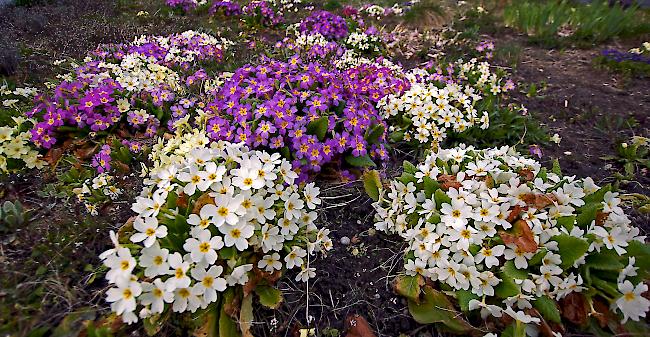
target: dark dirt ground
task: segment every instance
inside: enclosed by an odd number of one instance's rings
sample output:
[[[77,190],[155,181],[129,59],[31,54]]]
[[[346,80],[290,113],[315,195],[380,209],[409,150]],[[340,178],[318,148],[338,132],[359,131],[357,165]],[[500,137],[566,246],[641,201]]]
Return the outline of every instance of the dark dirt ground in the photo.
[[[107,306],[98,290],[105,286],[99,274],[97,255],[108,247],[107,228],[117,228],[129,218],[129,204],[115,204],[104,216],[86,222],[79,204],[56,197],[44,197],[36,194],[52,181],[40,176],[25,176],[3,181],[4,198],[18,198],[34,210],[32,222],[10,242],[0,242],[0,328],[11,317],[20,315],[19,324],[5,332],[20,336],[37,326],[56,326],[67,313],[77,310],[97,311],[97,316],[107,312]],[[320,215],[320,224],[331,229],[335,247],[327,258],[320,258],[313,263],[319,276],[310,283],[308,291],[290,275],[281,281],[280,288],[285,292],[285,301],[277,311],[258,311],[259,322],[254,325],[256,336],[290,336],[294,327],[307,323],[310,315],[321,333],[335,328],[342,333],[345,316],[357,313],[366,317],[378,336],[395,337],[399,335],[438,336],[432,327],[421,327],[410,318],[404,301],[393,293],[391,281],[402,268],[401,252],[404,244],[394,238],[370,231],[373,223],[372,207],[359,182],[346,185],[325,184],[321,186],[328,209]],[[514,99],[526,105],[531,113],[553,133],[559,133],[563,142],[543,146],[545,163],[558,157],[566,174],[594,177],[597,182],[608,182],[613,172],[621,169],[600,157],[613,154],[615,144],[634,135],[650,136],[650,79],[622,79],[604,70],[594,69],[590,60],[602,49],[553,51],[527,46],[522,38],[510,35],[496,42],[523,46],[514,74],[516,82],[547,84],[537,97],[528,97],[521,92]],[[23,8],[0,9],[0,20],[3,24],[0,39],[0,50],[15,49],[20,56],[16,78],[22,81],[38,81],[51,76],[51,61],[65,57],[79,58],[98,44],[129,40],[140,34],[163,34],[196,28],[197,18],[190,16],[174,16],[156,15],[135,19],[134,14],[143,9],[155,15],[158,1],[102,1],[58,0],[45,5]],[[640,172],[635,182],[622,187],[629,191],[650,194],[650,179],[647,172]],[[401,159],[395,159],[386,170],[386,176],[396,175]],[[635,216],[635,223],[647,229],[650,221],[647,217]],[[134,193],[140,188],[129,178],[124,184]],[[342,245],[339,240],[344,236],[353,240],[350,245]],[[632,128],[624,124],[631,116],[636,120]],[[278,322],[273,330],[271,320],[275,318]]]

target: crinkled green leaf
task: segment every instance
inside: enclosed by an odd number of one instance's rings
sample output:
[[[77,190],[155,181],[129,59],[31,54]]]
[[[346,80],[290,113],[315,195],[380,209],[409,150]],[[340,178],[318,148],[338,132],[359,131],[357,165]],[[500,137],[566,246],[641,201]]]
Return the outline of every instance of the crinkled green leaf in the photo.
[[[561,234],[553,237],[551,240],[558,242],[558,252],[560,256],[562,261],[561,265],[562,269],[566,269],[571,266],[572,266],[575,261],[581,257],[586,253],[589,246],[589,243],[585,240],[565,234]]]
[[[545,320],[557,323],[561,323],[561,318],[560,313],[557,307],[555,302],[547,296],[543,294],[543,296],[536,298],[534,302],[533,301],[533,306],[537,309]]]
[[[379,200],[381,184],[381,180],[378,171],[374,170],[368,170],[363,173],[362,178],[363,183],[365,191],[372,200],[377,201]]]
[[[345,161],[349,164],[356,167],[376,167],[376,165],[369,155],[357,156],[350,154],[345,157]]]
[[[427,324],[438,323],[442,325],[438,327],[444,328],[452,332],[460,334],[468,334],[475,329],[460,317],[462,316],[454,307],[447,297],[447,296],[429,286],[425,286],[423,295],[420,302],[409,300],[408,303],[409,310],[415,321],[421,324]]]
[[[524,270],[517,269],[513,261],[511,260],[505,263],[502,269],[505,274],[514,279],[518,279],[520,280],[527,279],[529,275],[528,271]]]
[[[276,309],[282,303],[283,299],[281,291],[271,286],[265,285],[259,285],[255,288],[255,292],[258,296],[261,304],[271,309]]]
[[[421,285],[424,283],[422,277],[418,275],[412,276],[406,275],[402,275],[397,277],[394,284],[394,288],[396,292],[400,295],[405,297],[410,300],[419,301],[419,297],[421,289]]]
[[[459,290],[457,291],[456,292],[456,297],[458,301],[458,303],[460,307],[463,312],[468,312],[469,310],[469,302],[474,299],[479,299],[479,296],[475,294],[468,290]]]
[[[440,184],[435,180],[427,176],[426,175],[423,179],[424,191],[427,198],[431,198],[434,194],[436,190],[440,189]]]
[[[328,129],[329,121],[327,115],[311,122],[307,126],[307,133],[316,136],[320,141],[324,140]]]
[[[375,144],[379,143],[380,136],[381,137],[384,133],[385,129],[383,125],[381,124],[377,124],[369,130],[366,136],[366,139],[369,144]]]
[[[438,210],[441,209],[443,203],[451,204],[451,198],[448,196],[446,194],[442,189],[439,189],[435,191],[434,195],[434,199],[436,203],[436,207]]]

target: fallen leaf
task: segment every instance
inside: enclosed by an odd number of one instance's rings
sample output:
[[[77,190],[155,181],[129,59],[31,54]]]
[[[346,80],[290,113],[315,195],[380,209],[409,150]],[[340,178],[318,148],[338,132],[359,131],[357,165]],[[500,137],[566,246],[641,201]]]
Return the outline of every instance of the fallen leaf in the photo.
[[[194,204],[194,206],[192,212],[193,213],[198,215],[202,207],[208,204],[212,204],[215,205],[215,201],[214,198],[209,195],[209,193],[204,193],[198,198]]]
[[[99,145],[92,145],[88,146],[80,147],[73,151],[75,157],[80,160],[87,160],[93,156],[97,150],[99,146]]]
[[[521,199],[528,205],[526,206],[532,207],[539,210],[544,208],[557,202],[557,198],[554,194],[550,193],[543,194],[535,193],[528,193],[521,196]]]
[[[518,173],[520,177],[521,177],[526,181],[532,181],[534,178],[535,177],[533,171],[530,169],[526,168],[524,169],[520,169]]]
[[[603,224],[604,226],[605,221],[609,215],[609,213],[600,211],[599,210],[596,214],[595,221],[596,225],[602,226]]]
[[[511,211],[506,219],[506,221],[513,223],[516,219],[518,219],[521,214],[527,210],[527,207],[525,206],[515,205]]]
[[[453,188],[457,189],[463,186],[460,182],[456,181],[456,176],[454,175],[450,175],[442,174],[437,177],[437,181],[442,185],[440,185],[441,189],[446,190],[444,191],[451,189],[449,188]]]
[[[499,231],[499,235],[506,244],[514,244],[520,249],[525,252],[532,253],[536,252],[538,249],[538,244],[534,241],[534,236],[529,226],[525,220],[521,219],[513,223],[513,228],[508,231]]]
[[[576,292],[573,292],[560,300],[560,305],[562,316],[571,322],[578,325],[584,325],[587,321],[589,311],[586,299],[584,295]]]
[[[346,337],[376,337],[375,333],[371,329],[367,321],[364,317],[357,314],[352,314],[347,317],[345,321]]]
[[[610,321],[616,321],[615,317],[611,313],[607,304],[604,303],[597,298],[593,300],[593,305],[595,312],[592,313],[592,317],[596,318],[601,328],[607,327]]]

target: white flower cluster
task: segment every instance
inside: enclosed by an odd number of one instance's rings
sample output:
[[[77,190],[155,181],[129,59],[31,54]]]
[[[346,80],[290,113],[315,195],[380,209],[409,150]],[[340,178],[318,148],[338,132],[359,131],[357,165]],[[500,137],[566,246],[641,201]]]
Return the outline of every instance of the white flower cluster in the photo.
[[[482,317],[508,315],[524,323],[539,323],[539,318],[524,313],[543,295],[557,301],[574,292],[600,292],[590,288],[598,267],[610,270],[611,266],[594,266],[592,255],[607,256],[623,261],[617,279],[609,289],[619,289],[619,294],[608,294],[613,308],[618,308],[626,319],[639,320],[650,309],[650,302],[640,295],[649,288],[641,281],[634,285],[630,279],[638,274],[634,256],[626,256],[626,248],[634,243],[643,244],[645,240],[622,211],[619,198],[607,188],[599,189],[590,178],[581,180],[548,172],[536,161],[522,157],[509,147],[480,150],[462,146],[432,153],[419,165],[410,169],[408,177],[392,181],[386,191],[381,188],[379,201],[373,204],[377,212],[375,228],[388,233],[397,233],[408,242],[405,267],[407,275],[418,275],[446,285],[457,291],[470,291],[475,298],[469,302],[469,311],[480,309]],[[506,296],[496,290],[504,281],[513,291]],[[593,268],[589,285],[583,278],[584,272],[583,268]],[[594,210],[588,218],[583,214]]]
[[[382,38],[378,35],[370,34],[366,34],[365,32],[357,30],[357,31],[350,33],[345,42],[346,46],[358,52],[367,53],[379,52],[382,44]]]
[[[118,64],[102,62],[97,66],[106,72],[98,74],[80,74],[80,77],[91,76],[96,83],[106,78],[114,78],[122,87],[131,92],[153,91],[165,85],[175,92],[181,89],[179,74],[165,66],[158,64],[155,58],[151,57],[147,57],[137,53],[127,54]]]
[[[644,42],[641,47],[637,48],[630,49],[629,51],[630,53],[639,54],[643,54],[650,53],[650,42]]]
[[[400,122],[405,117],[411,120],[411,125],[401,126],[399,122],[391,126],[391,132],[404,132],[403,139],[407,141],[415,140],[421,143],[431,144],[435,148],[447,135],[448,129],[457,132],[462,132],[479,123],[481,128],[485,130],[489,125],[489,117],[486,111],[479,117],[475,106],[482,97],[473,87],[450,83],[439,89],[437,83],[413,81],[410,89],[400,95],[389,95],[383,98],[378,105],[385,119],[397,117]]]
[[[398,73],[404,73],[404,69],[400,65],[393,63],[390,59],[386,58],[369,59],[358,54],[356,51],[347,49],[342,56],[335,61],[335,66],[339,69],[349,69],[357,67],[361,65],[374,65],[387,68]]]
[[[215,36],[190,30],[171,36],[153,36],[143,35],[135,39],[131,44],[137,46],[153,42],[169,52],[165,55],[164,61],[176,64],[180,64],[186,62],[194,62],[201,53],[198,48],[179,48],[174,45],[181,41],[197,41],[199,46],[213,46],[225,52],[236,43],[224,38],[215,37]]]
[[[383,7],[375,4],[371,4],[373,5],[368,6],[363,9],[363,13],[364,12],[370,16],[375,18],[379,20],[385,15],[386,9]]]
[[[279,13],[296,12],[299,10],[299,6],[302,4],[302,0],[272,0],[272,2],[273,6],[277,9]]]
[[[309,266],[309,256],[332,248],[327,229],[318,229],[314,223],[317,215],[314,209],[320,204],[319,189],[312,183],[301,188],[294,183],[298,176],[292,169],[291,163],[276,154],[249,150],[241,144],[218,142],[209,147],[197,146],[188,151],[180,144],[169,147],[176,151],[186,152],[183,160],[170,159],[168,165],[161,165],[145,179],[145,188],[132,207],[137,214],[133,223],[133,233],[128,240],[141,246],[136,259],[129,248],[122,246],[114,237],[115,247],[100,256],[109,269],[106,278],[114,287],[107,291],[107,300],[112,303],[111,308],[128,323],[138,321],[137,308],[141,318],[160,313],[169,305],[173,312],[195,311],[216,301],[219,294],[228,288],[246,284],[252,271],[271,274],[298,268],[297,280],[305,281],[315,276],[315,268]]]
[[[78,201],[83,203],[88,213],[94,216],[98,215],[97,200],[105,198],[115,201],[124,192],[113,184],[114,178],[106,173],[101,173],[93,178],[83,182],[81,187],[73,189],[73,192],[76,196]]]
[[[470,84],[485,94],[497,95],[514,89],[514,84],[511,80],[507,79],[505,75],[492,71],[491,66],[489,62],[480,62],[475,57],[466,62],[461,59],[452,64],[453,67],[456,71],[454,75],[456,79]]]
[[[41,159],[41,155],[33,147],[31,141],[31,134],[26,124],[35,124],[34,120],[18,116],[10,118],[13,125],[8,124],[0,127],[0,174],[4,174],[26,166],[28,168],[41,168],[47,164]],[[31,87],[10,89],[7,84],[3,84],[0,88],[0,98],[2,98],[2,104],[0,110],[7,109],[12,111],[10,115],[14,114],[18,115],[22,113],[21,109],[25,106],[21,105],[25,98],[31,98],[36,94],[37,90]],[[13,165],[7,161],[19,161],[24,163]]]

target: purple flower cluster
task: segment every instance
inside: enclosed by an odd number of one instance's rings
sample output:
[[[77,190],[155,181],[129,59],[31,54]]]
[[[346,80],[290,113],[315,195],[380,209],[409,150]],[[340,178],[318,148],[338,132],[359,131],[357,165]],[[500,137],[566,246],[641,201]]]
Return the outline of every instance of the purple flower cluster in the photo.
[[[111,167],[110,165],[111,159],[110,153],[111,155],[111,150],[110,146],[105,144],[101,148],[100,152],[94,155],[91,165],[100,173],[109,172]]]
[[[192,0],[166,0],[167,7],[168,6],[174,8],[181,8],[185,11],[188,11],[195,8],[197,5],[196,1]]]
[[[484,41],[479,42],[475,49],[480,53],[485,53],[485,57],[488,59],[491,59],[493,55],[494,45],[495,44],[491,41],[487,40],[482,40]]]
[[[135,73],[129,74],[130,69],[121,68],[123,63],[132,60],[139,60],[146,56],[147,64],[175,67],[180,83],[185,85],[184,92],[190,92],[194,84],[198,86],[207,76],[204,70],[200,69],[198,61],[208,60],[219,62],[223,57],[223,51],[207,35],[190,32],[163,37],[150,37],[142,38],[131,44],[105,45],[98,48],[90,54],[91,61],[86,62],[74,70],[73,74],[54,88],[52,92],[36,96],[34,108],[26,114],[38,120],[31,131],[33,143],[39,147],[50,148],[57,142],[56,135],[61,131],[75,131],[84,134],[88,132],[101,132],[108,133],[120,131],[122,135],[141,133],[143,137],[153,137],[157,132],[161,122],[160,118],[167,120],[170,127],[175,120],[183,117],[197,104],[196,100],[176,96],[179,90],[165,81],[151,82],[155,85],[126,87],[124,77],[131,77],[133,83],[143,80]],[[106,73],[114,76],[106,77]]]
[[[616,50],[612,49],[602,50],[602,56],[606,58],[607,60],[617,62],[622,62],[626,61],[643,63],[650,64],[650,57],[646,55],[627,52],[623,52]]]
[[[356,157],[367,156],[376,159],[385,159],[387,155],[384,145],[385,131],[372,140],[367,135],[379,125],[386,127],[375,107],[377,101],[388,94],[401,92],[408,87],[408,82],[394,76],[389,69],[370,65],[366,65],[348,70],[330,70],[323,64],[316,62],[303,62],[298,56],[294,56],[287,63],[266,58],[259,66],[246,66],[237,70],[231,79],[224,84],[213,102],[206,107],[213,115],[208,122],[208,131],[211,138],[245,143],[252,148],[261,147],[292,154],[294,168],[300,171],[302,179],[306,179],[311,172],[320,172],[321,166],[350,154]]]
[[[303,61],[313,61],[317,60],[323,63],[329,62],[333,62],[343,56],[346,50],[346,48],[333,41],[329,41],[325,44],[303,45],[298,44],[292,37],[285,37],[282,41],[278,41],[275,45],[275,49],[287,49],[287,50],[300,55],[303,59]]]
[[[243,8],[243,13],[248,16],[254,19],[258,23],[264,26],[272,27],[284,22],[284,18],[281,14],[276,12],[273,8],[271,3],[266,0],[253,0]]]
[[[242,8],[238,3],[230,1],[216,1],[212,3],[209,12],[212,15],[221,12],[225,17],[232,16],[242,15]]]
[[[299,28],[300,32],[307,33],[315,32],[319,33],[328,39],[340,39],[345,38],[348,34],[348,27],[344,18],[327,11],[315,11],[308,17],[301,21]]]

